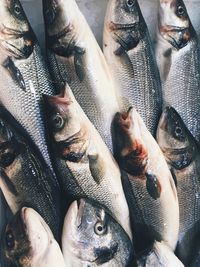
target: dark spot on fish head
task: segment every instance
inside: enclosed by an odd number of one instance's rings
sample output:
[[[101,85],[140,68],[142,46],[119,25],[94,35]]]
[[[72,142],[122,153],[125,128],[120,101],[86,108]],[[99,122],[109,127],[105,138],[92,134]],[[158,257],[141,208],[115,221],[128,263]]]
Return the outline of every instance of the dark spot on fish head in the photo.
[[[159,181],[159,180],[156,175],[152,174],[147,172],[145,175],[147,180],[146,181],[146,188],[150,196],[155,200],[159,199],[161,194],[161,189],[162,191],[161,185]]]
[[[48,1],[43,1],[43,10],[45,22],[46,26],[53,24],[55,19],[58,14],[56,13],[59,13],[59,4],[62,2],[59,0],[46,0]]]
[[[13,134],[11,130],[8,126],[6,122],[4,120],[0,119],[0,144],[2,144],[2,143],[11,141],[11,140],[13,136]]]
[[[101,265],[105,263],[107,263],[114,258],[116,253],[117,253],[118,248],[118,244],[114,244],[116,243],[112,244],[109,248],[107,247],[94,248],[94,254],[96,258],[95,262],[97,265]]]

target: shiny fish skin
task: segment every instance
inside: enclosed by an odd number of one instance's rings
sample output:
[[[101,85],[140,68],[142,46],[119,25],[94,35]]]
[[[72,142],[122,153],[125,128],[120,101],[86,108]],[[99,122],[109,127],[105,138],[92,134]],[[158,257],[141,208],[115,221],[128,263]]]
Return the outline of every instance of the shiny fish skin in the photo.
[[[64,84],[68,82],[78,103],[79,103],[87,116],[97,129],[107,146],[112,150],[112,144],[110,132],[111,123],[115,113],[119,110],[111,76],[102,52],[97,43],[85,19],[74,0],[57,1],[51,0],[43,0],[46,29],[49,67],[51,74],[55,83],[62,89]]]
[[[133,265],[130,265],[133,260],[133,248],[129,238],[122,228],[109,214],[105,209],[96,203],[88,199],[82,199],[72,203],[66,215],[64,222],[62,238],[62,249],[64,257],[71,267],[84,267],[88,266],[93,267],[97,266],[120,267],[127,267]]]
[[[146,255],[144,254],[137,262],[137,267],[184,267],[184,266],[181,262],[174,254],[164,243],[156,242],[155,242],[152,248]]]
[[[92,199],[107,207],[111,213],[124,228],[131,237],[129,212],[122,186],[120,169],[106,145],[75,99],[70,87],[66,86],[59,96],[46,96],[47,108],[46,107],[49,130],[51,137],[52,151],[55,156],[55,168],[58,172],[59,177],[62,190],[64,191],[65,199],[71,201],[83,197],[87,197]]]
[[[15,129],[8,122],[3,119],[3,114],[0,117],[0,186],[7,202],[14,215],[22,206],[26,205],[33,208],[42,215],[46,222],[48,223],[54,234],[56,239],[59,240],[60,229],[61,225],[61,217],[60,196],[59,198],[60,191],[59,187],[55,187],[52,181],[53,180],[51,172],[41,158],[41,161],[38,154],[27,140],[23,138],[21,134]]]
[[[161,117],[157,132],[157,137],[158,143],[163,152],[176,181],[180,212],[180,221],[179,240],[177,246],[176,252],[181,261],[188,267],[194,256],[194,252],[197,244],[199,243],[200,233],[200,160],[200,150],[194,138],[184,124],[181,118],[173,108],[167,107],[164,111]]]
[[[129,185],[124,188],[126,196],[129,200],[128,202],[129,206],[133,230],[133,239],[136,251],[140,252],[149,247],[155,239],[158,241],[162,240],[173,250],[175,249],[178,238],[179,224],[179,211],[177,194],[174,182],[164,157],[158,145],[146,127],[142,119],[135,109],[131,108],[128,112],[116,114],[113,124],[113,142],[114,154],[120,166],[127,174],[129,182]]]
[[[110,0],[108,4],[104,27],[104,40],[103,51],[112,74],[114,78],[115,86],[118,93],[118,97],[120,105],[120,110],[124,112],[132,105],[141,115],[149,131],[155,136],[157,126],[162,107],[162,93],[160,78],[149,34],[146,24],[140,10],[140,8],[136,0],[132,1],[132,4],[129,4],[128,0]]]
[[[51,164],[46,139],[46,135],[44,123],[44,115],[43,104],[41,94],[53,94],[54,90],[50,82],[50,78],[43,61],[40,49],[30,26],[25,15],[21,5],[18,0],[13,0],[9,1],[3,0],[0,3],[0,16],[2,19],[0,29],[0,101],[1,103],[23,127],[40,150],[48,165],[51,167]]]
[[[26,267],[66,267],[60,248],[57,242],[56,242],[50,229],[42,218],[34,209],[28,208],[23,207],[11,220],[6,227],[2,235],[1,242],[1,246],[3,249],[3,253],[8,265],[5,266]]]
[[[156,54],[163,85],[163,97],[165,106],[169,105],[175,108],[182,118],[187,127],[199,143],[200,139],[200,60],[200,51],[199,40],[190,20],[185,6],[182,0],[160,0],[159,17],[159,30],[157,39]]]

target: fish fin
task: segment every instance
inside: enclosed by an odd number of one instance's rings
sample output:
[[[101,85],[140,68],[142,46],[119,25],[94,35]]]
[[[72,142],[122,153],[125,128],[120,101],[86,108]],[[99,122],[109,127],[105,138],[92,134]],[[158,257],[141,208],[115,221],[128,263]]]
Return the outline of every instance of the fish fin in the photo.
[[[170,169],[172,176],[173,179],[176,187],[177,189],[178,184],[177,180],[174,169],[172,168],[170,168]]]
[[[79,47],[76,47],[75,49],[74,62],[75,70],[78,77],[81,82],[84,80],[85,76],[85,72],[83,58],[84,58],[85,50]]]
[[[147,178],[146,183],[146,187],[149,194],[154,200],[158,200],[156,199],[160,198],[161,192],[161,185],[157,177],[155,176],[157,175],[152,174],[147,172],[146,174],[145,172],[146,180]]]
[[[101,159],[99,155],[97,154],[93,155],[88,155],[89,165],[90,170],[93,178],[97,184],[100,184],[103,179],[105,175],[104,174],[103,164],[101,164]]]

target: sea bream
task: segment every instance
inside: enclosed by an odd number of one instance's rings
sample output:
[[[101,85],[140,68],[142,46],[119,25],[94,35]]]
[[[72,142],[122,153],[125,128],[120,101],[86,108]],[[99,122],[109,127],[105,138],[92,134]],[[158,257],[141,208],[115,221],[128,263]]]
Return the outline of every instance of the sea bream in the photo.
[[[169,105],[176,109],[182,118],[187,127],[199,143],[200,141],[200,65],[200,47],[199,40],[188,15],[186,8],[182,0],[160,0],[158,28],[156,51],[157,61],[160,70],[163,87],[163,97],[165,106]]]
[[[49,225],[54,234],[56,239],[59,240],[61,228],[61,215],[60,192],[60,188],[54,185],[51,171],[47,168],[43,159],[39,156],[37,152],[27,139],[26,140],[16,128],[12,127],[11,122],[5,120],[5,116],[1,114],[0,119],[0,187],[11,210],[15,214],[21,207],[26,206],[33,208],[42,215],[42,216]]]
[[[158,122],[162,107],[162,93],[160,77],[153,50],[153,46],[149,34],[148,29],[141,12],[138,2],[135,0],[110,0],[108,4],[105,20],[104,31],[103,50],[115,83],[115,88],[117,92],[121,111],[125,111],[132,105],[139,113],[142,117],[149,131],[155,136]]]
[[[124,189],[129,206],[133,232],[133,239],[137,251],[142,251],[150,246],[154,240],[159,241],[163,241],[174,251],[178,239],[179,223],[179,209],[176,188],[171,174],[164,157],[158,145],[155,140],[147,129],[141,117],[134,108],[130,108],[128,112],[116,114],[113,124],[113,142],[114,154],[121,168],[128,177],[127,183]]]
[[[112,144],[110,132],[111,123],[115,113],[119,110],[110,72],[102,52],[90,28],[78,7],[75,0],[67,0],[63,1],[53,0],[43,0],[44,17],[45,21],[46,33],[47,59],[52,78],[57,87],[58,88],[62,88],[64,83],[68,82],[78,103],[79,103],[87,116],[97,129],[107,146],[112,150]]]
[[[190,264],[193,259],[200,237],[200,150],[199,146],[192,135],[186,127],[178,113],[171,107],[167,107],[163,112],[157,131],[157,137],[158,143],[163,152],[176,182],[179,202],[180,216],[180,224],[179,237],[176,252],[181,261],[187,266],[190,266]]]
[[[92,199],[107,207],[114,217],[124,228],[131,237],[129,212],[122,186],[120,170],[110,151],[105,144],[97,131],[85,114],[76,100],[68,85],[62,90],[60,95],[46,97],[47,106],[46,108],[48,125],[51,136],[52,152],[55,156],[55,169],[58,173],[58,177],[63,191],[65,199],[70,201],[85,197]]]
[[[35,36],[31,28],[20,3],[18,0],[1,0],[0,3],[0,102],[12,115],[21,125],[35,143],[45,159],[49,167],[52,167],[47,146],[44,122],[43,104],[41,94],[54,94],[54,89],[52,86],[50,77],[44,64],[40,49]]]
[[[58,244],[54,238],[52,233],[50,229],[41,216],[34,210],[30,208],[23,207],[11,220],[6,227],[2,234],[1,241],[1,256],[4,257],[7,263],[6,266],[25,267],[67,267],[65,262],[60,248]]]
[[[88,199],[81,199],[72,203],[65,217],[62,236],[62,249],[65,260],[69,263],[71,267],[84,267],[88,266],[93,267],[97,266],[122,267],[133,266],[134,254],[132,244],[128,236],[123,229],[110,215],[105,208]]]

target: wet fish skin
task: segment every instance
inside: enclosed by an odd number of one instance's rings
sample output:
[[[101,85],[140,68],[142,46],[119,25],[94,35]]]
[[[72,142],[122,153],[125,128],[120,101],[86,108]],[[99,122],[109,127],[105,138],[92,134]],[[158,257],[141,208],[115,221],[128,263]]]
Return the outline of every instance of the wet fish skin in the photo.
[[[163,242],[154,242],[153,246],[150,250],[150,251],[146,253],[138,259],[137,263],[137,267],[180,267],[184,267],[184,266],[181,262],[174,254]]]
[[[104,25],[103,48],[104,54],[112,74],[117,92],[121,112],[127,111],[130,106],[133,106],[140,114],[151,133],[155,136],[157,126],[162,107],[162,93],[160,77],[153,50],[153,46],[150,37],[147,26],[142,15],[139,5],[137,1],[118,0],[110,0],[108,4]]]
[[[44,110],[42,97],[42,93],[49,94],[55,94],[51,80],[44,63],[38,43],[24,12],[23,8],[18,0],[12,0],[10,1],[2,0],[0,4],[0,15],[1,19],[0,34],[0,84],[1,88],[0,93],[0,102],[12,115],[21,125],[35,143],[45,159],[48,165],[52,168],[51,162],[47,146],[47,142],[46,131],[44,123]]]
[[[22,206],[26,205],[33,208],[42,215],[46,222],[48,223],[54,234],[56,239],[59,240],[59,236],[61,228],[61,217],[60,192],[60,188],[55,186],[53,182],[52,173],[45,163],[39,156],[37,152],[31,144],[23,136],[16,128],[13,128],[10,122],[5,120],[3,115],[1,113],[0,120],[0,187],[10,208],[14,215]]]
[[[11,266],[24,267],[28,266],[33,267],[51,267],[53,266],[66,267],[60,248],[57,242],[56,242],[50,229],[40,215],[34,210],[30,208],[23,207],[11,220],[7,225],[2,235],[1,242],[1,246],[3,249],[4,256],[8,264],[11,264]]]
[[[159,15],[159,29],[157,35],[156,55],[161,75],[163,87],[163,94],[164,106],[171,106],[175,108],[182,118],[187,127],[199,143],[200,139],[200,115],[200,89],[199,91],[200,83],[200,49],[198,37],[188,15],[186,8],[182,0],[166,0],[168,1],[160,0]]]
[[[162,240],[174,251],[178,239],[179,223],[179,211],[177,194],[174,182],[164,157],[156,142],[146,127],[141,117],[134,108],[130,108],[128,112],[116,114],[113,124],[113,140],[114,154],[121,169],[127,173],[128,182],[124,188],[126,196],[129,200],[128,202],[130,211],[133,231],[133,236],[136,252],[140,252],[153,244],[154,240],[160,241]]]
[[[74,0],[61,1],[43,0],[44,14],[46,28],[47,52],[48,63],[52,78],[58,88],[62,89],[66,82],[69,84],[77,101],[80,105],[90,120],[97,129],[110,150],[112,150],[112,142],[110,132],[111,122],[115,114],[119,109],[113,84],[109,69],[102,52],[96,41],[92,32],[85,19]]]
[[[199,238],[200,234],[199,230],[200,224],[200,202],[199,198],[200,194],[200,158],[199,147],[196,141],[185,125],[179,114],[178,114],[174,108],[170,107],[166,107],[161,117],[157,132],[157,137],[158,143],[162,150],[175,179],[176,180],[179,203],[180,215],[180,223],[179,238],[176,251],[179,258],[186,266],[190,266],[191,261],[193,260],[195,248],[199,242]]]
[[[66,200],[70,202],[79,198],[86,197],[94,200],[107,207],[111,213],[124,228],[131,237],[129,213],[121,182],[121,175],[119,167],[97,131],[87,117],[75,99],[71,89],[66,85],[65,89],[63,89],[60,95],[46,97],[47,107],[47,118],[49,129],[51,136],[52,152],[55,156],[55,168],[58,172],[61,187]]]
[[[124,266],[131,266],[130,264],[133,260],[134,257],[132,244],[128,236],[122,228],[110,215],[105,208],[94,202],[88,199],[81,199],[72,203],[66,215],[64,222],[62,238],[62,247],[64,258],[69,262],[72,267],[87,266],[95,267],[96,266]]]

